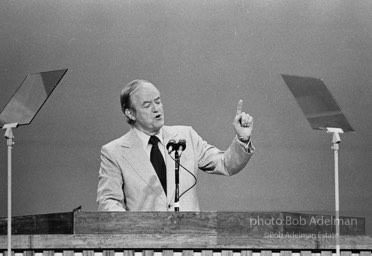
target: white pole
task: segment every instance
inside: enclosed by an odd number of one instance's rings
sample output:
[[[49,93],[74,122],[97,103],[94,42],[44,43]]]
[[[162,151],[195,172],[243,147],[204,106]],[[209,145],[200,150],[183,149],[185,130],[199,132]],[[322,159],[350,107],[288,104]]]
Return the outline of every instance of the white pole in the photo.
[[[334,144],[335,173],[335,209],[336,221],[335,225],[336,233],[336,256],[340,256],[340,222],[339,209],[340,211],[339,202],[339,177],[338,158],[338,152],[339,146],[338,144]]]
[[[340,209],[339,200],[339,173],[338,158],[339,144],[341,141],[339,133],[343,133],[343,130],[339,128],[327,128],[327,132],[329,133],[333,133],[332,144],[332,148],[334,151],[334,163],[335,193],[335,225],[336,247],[336,256],[340,256],[340,218],[339,213]]]
[[[12,196],[11,192],[12,178],[12,164],[11,166],[12,160],[11,154],[12,152],[12,148],[13,142],[9,142],[9,141],[13,141],[11,137],[10,139],[8,139],[8,223],[8,234],[7,232],[8,238],[8,256],[11,256],[11,236],[12,232],[11,227],[12,209],[11,210],[12,202],[11,203]]]
[[[12,129],[17,127],[19,123],[12,123],[10,124],[6,124],[1,128],[6,130],[4,137],[7,139],[8,153],[8,212],[7,227],[8,245],[7,250],[8,256],[12,255],[11,245],[12,225],[11,226],[12,220],[12,189],[12,150],[14,143],[13,138],[14,140]]]

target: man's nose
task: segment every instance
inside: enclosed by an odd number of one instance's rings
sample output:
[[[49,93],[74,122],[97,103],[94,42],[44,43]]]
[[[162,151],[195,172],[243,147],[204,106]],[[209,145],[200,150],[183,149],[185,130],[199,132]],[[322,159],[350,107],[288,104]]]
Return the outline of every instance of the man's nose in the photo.
[[[153,112],[157,112],[160,111],[160,106],[156,104],[154,104],[153,107]]]

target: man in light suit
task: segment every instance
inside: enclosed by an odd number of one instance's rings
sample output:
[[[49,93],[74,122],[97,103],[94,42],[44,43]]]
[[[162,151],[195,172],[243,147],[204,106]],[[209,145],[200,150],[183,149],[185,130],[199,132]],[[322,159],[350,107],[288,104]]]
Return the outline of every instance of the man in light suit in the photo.
[[[101,152],[101,162],[97,194],[98,211],[174,211],[175,191],[175,163],[172,156],[167,152],[166,144],[173,139],[177,141],[182,138],[188,143],[182,154],[180,160],[182,167],[180,171],[180,192],[179,207],[180,211],[200,211],[199,203],[195,186],[197,171],[201,170],[211,174],[232,175],[237,173],[245,167],[254,151],[251,141],[251,136],[253,125],[253,118],[242,111],[242,100],[239,101],[236,115],[233,121],[233,126],[237,134],[227,150],[222,151],[204,141],[190,126],[165,126],[163,107],[158,89],[148,81],[142,80],[134,80],[123,88],[121,95],[121,102],[122,110],[132,128],[123,136],[103,146]],[[153,162],[153,151],[157,145],[160,151],[159,157],[164,166],[164,175],[157,173],[157,167]],[[156,135],[156,143],[148,142]]]

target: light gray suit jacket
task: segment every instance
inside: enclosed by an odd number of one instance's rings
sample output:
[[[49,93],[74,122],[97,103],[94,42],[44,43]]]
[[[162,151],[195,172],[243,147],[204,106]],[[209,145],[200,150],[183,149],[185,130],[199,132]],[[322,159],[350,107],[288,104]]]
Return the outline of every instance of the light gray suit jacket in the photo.
[[[103,211],[174,211],[175,183],[175,173],[174,175],[175,162],[170,156],[166,154],[165,161],[167,169],[167,196],[165,193],[150,160],[143,147],[139,138],[133,129],[121,137],[103,146],[101,152],[101,164],[99,172],[99,178],[97,196],[98,210]],[[237,173],[244,168],[253,153],[243,147],[236,137],[226,151],[221,151],[215,147],[208,144],[190,127],[186,126],[163,126],[163,132],[164,144],[173,139],[177,141],[182,138],[187,141],[186,149],[181,156],[180,163],[196,176],[199,169],[209,173],[227,175],[232,175]],[[180,199],[180,211],[199,211],[199,203],[197,195],[197,191],[195,187],[183,195]],[[192,186],[195,181],[193,177],[181,167],[180,170],[180,194]]]

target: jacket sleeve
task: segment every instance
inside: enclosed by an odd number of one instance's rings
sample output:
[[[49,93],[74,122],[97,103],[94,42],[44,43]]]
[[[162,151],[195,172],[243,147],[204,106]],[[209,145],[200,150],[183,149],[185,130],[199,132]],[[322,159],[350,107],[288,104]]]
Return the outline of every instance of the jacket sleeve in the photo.
[[[246,165],[250,159],[254,151],[254,147],[252,145],[250,141],[247,149],[235,136],[231,144],[226,151],[222,151],[219,149],[209,144],[205,141],[191,128],[191,135],[195,152],[195,157],[198,163],[199,169],[208,173],[226,175],[230,176],[235,174],[241,171]]]
[[[101,151],[101,163],[99,173],[97,195],[97,202],[99,211],[125,211],[124,196],[122,187],[123,185],[123,178],[120,169],[113,159],[110,155],[108,149],[104,146]]]

